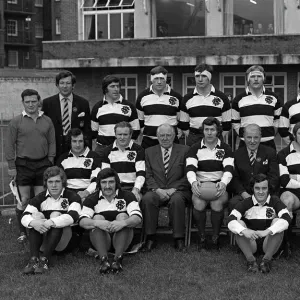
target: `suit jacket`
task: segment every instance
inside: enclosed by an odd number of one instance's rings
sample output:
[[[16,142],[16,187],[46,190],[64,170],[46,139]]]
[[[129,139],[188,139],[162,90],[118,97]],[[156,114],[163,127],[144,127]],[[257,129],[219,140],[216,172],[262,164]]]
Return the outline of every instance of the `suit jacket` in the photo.
[[[50,117],[54,125],[55,130],[56,142],[56,159],[64,152],[68,151],[69,145],[64,145],[61,107],[59,98],[59,94],[43,99],[42,109],[47,116]],[[89,139],[89,146],[91,149],[91,122],[89,102],[85,99],[77,95],[73,94],[72,112],[71,121],[71,128],[80,128]],[[77,116],[82,113],[84,113],[84,117],[79,117]]]
[[[258,148],[255,161],[252,167],[250,164],[250,161],[247,149],[246,147],[242,147],[235,151],[234,156],[234,174],[233,179],[231,183],[231,188],[235,194],[240,194],[245,191],[251,195],[253,194],[250,187],[250,179],[255,175],[262,173],[268,176],[269,184],[273,187],[273,192],[277,192],[279,187],[279,167],[276,156],[276,152],[274,149],[260,144]]]
[[[161,147],[162,146],[158,145],[145,149],[146,175],[146,184],[148,190],[160,188],[165,189],[174,188],[180,191],[190,190],[190,186],[187,179],[185,175],[185,160],[189,147],[184,145],[178,144],[173,144],[172,150],[169,162],[169,166],[167,176],[165,176],[165,172],[162,155]]]

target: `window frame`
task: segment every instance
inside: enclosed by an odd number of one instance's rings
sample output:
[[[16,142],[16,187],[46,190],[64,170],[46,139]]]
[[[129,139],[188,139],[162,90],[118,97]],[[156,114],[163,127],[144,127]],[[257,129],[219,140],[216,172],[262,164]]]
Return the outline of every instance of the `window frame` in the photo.
[[[115,76],[121,79],[125,79],[125,83],[127,84],[121,86],[121,90],[125,90],[125,94],[123,95],[124,99],[130,101],[128,98],[128,89],[135,89],[136,95],[136,96],[134,100],[133,105],[136,101],[136,99],[138,95],[138,75],[136,74],[116,74]],[[128,78],[134,78],[136,83],[136,85],[134,86],[127,86]]]
[[[44,6],[43,3],[44,5],[43,0],[35,0],[35,7],[43,7]]]
[[[182,76],[182,96],[186,95],[187,93],[187,89],[190,88],[191,88],[191,86],[188,86],[187,83],[187,78],[190,77],[195,77],[194,73],[183,73]],[[193,87],[194,88],[195,88],[195,84]]]
[[[18,4],[18,0],[7,0],[7,3],[10,4]]]
[[[18,67],[19,65],[19,56],[18,58],[19,52],[16,50],[8,50],[8,67]],[[15,55],[16,64],[10,64],[10,57],[12,56],[10,56],[13,52]]]
[[[43,24],[39,22],[36,22],[35,25],[35,38],[41,38],[45,37],[43,35],[44,32],[43,31]],[[37,35],[39,34],[37,33],[41,33],[41,35]],[[39,31],[40,29],[42,31],[40,32]],[[39,28],[37,27],[41,27]],[[38,30],[36,29],[38,28]]]
[[[18,36],[18,20],[12,19],[8,19],[6,23],[7,35],[8,36]],[[15,31],[13,32],[9,32],[9,29],[13,28],[8,25],[9,22],[13,22],[15,25],[14,24],[15,28]]]
[[[55,31],[56,35],[61,35],[61,18],[55,18]]]

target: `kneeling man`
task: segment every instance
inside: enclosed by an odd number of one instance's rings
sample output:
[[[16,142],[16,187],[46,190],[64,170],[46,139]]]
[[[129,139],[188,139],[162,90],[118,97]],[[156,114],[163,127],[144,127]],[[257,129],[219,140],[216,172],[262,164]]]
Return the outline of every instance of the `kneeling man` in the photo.
[[[100,273],[107,273],[111,271],[117,273],[123,269],[122,265],[123,253],[129,246],[133,237],[133,228],[137,226],[142,220],[142,215],[137,200],[133,193],[121,189],[120,179],[116,171],[110,168],[106,168],[99,172],[97,179],[97,189],[100,190],[87,197],[84,202],[82,211],[79,222],[80,226],[90,231],[90,239],[94,247],[97,251],[101,260],[100,269]],[[108,251],[111,247],[111,238],[115,253],[114,258],[111,264],[108,259]]]
[[[39,274],[43,273],[49,269],[49,260],[54,250],[61,251],[66,248],[72,236],[72,231],[70,226],[78,220],[81,209],[81,199],[77,193],[65,189],[67,181],[66,175],[62,169],[56,166],[52,166],[45,170],[44,175],[44,187],[47,189],[30,200],[28,205],[23,214],[21,221],[24,227],[29,228],[29,233],[30,253],[31,257],[23,272],[25,274]],[[43,243],[43,257],[39,254]]]
[[[236,240],[238,245],[244,254],[247,260],[248,271],[252,272],[256,272],[259,270],[263,273],[269,273],[271,268],[271,260],[273,256],[277,251],[282,243],[284,232],[288,227],[291,220],[287,207],[283,204],[277,196],[271,196],[269,192],[269,184],[268,177],[263,174],[258,174],[253,177],[251,181],[251,185],[253,192],[253,196],[237,204],[235,209],[230,213],[228,227],[236,236]],[[258,247],[262,247],[264,255],[259,266],[254,255],[257,250],[261,250]]]

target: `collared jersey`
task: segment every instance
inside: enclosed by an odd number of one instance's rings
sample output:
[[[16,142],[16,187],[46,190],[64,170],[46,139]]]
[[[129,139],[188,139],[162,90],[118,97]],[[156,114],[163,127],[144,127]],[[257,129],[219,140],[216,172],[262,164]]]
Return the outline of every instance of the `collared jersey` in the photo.
[[[233,127],[239,135],[242,140],[244,140],[243,135],[245,127],[250,124],[256,124],[260,126],[262,135],[261,142],[269,141],[274,139],[275,130],[274,127],[278,128],[279,124],[279,119],[281,111],[281,105],[279,97],[271,91],[263,89],[263,93],[257,98],[256,96],[251,94],[250,90],[247,88],[244,92],[236,96],[233,101],[232,106],[232,123]]]
[[[300,122],[300,95],[298,95],[297,98],[290,101],[288,101],[283,105],[280,117],[278,131],[282,138],[283,137],[292,136],[292,132],[295,125],[299,122]]]
[[[99,156],[96,152],[90,150],[87,146],[85,150],[78,158],[71,151],[61,155],[56,163],[60,167],[65,171],[67,178],[67,187],[73,189],[77,190],[81,190],[86,189],[90,194],[94,192],[96,188],[96,179],[98,174],[101,169],[101,160]]]
[[[231,213],[228,219],[228,227],[233,233],[242,235],[241,232],[246,228],[236,220],[240,220],[244,221],[247,227],[253,230],[263,230],[268,229],[272,231],[272,235],[283,231],[287,229],[291,220],[288,210],[281,200],[276,196],[271,196],[269,195],[265,203],[262,205],[258,203],[254,196],[239,202]],[[271,224],[274,218],[280,218],[277,222],[272,225]]]
[[[180,121],[179,125],[180,129],[185,130],[190,130],[193,132],[198,133],[199,129],[202,125],[203,121],[208,117],[214,117],[218,119],[221,123],[224,131],[229,131],[231,128],[231,109],[229,101],[226,95],[212,86],[211,91],[207,96],[200,95],[195,87],[193,92],[187,93],[183,98],[180,109]]]
[[[29,224],[33,219],[32,214],[39,212],[43,213],[46,219],[50,219],[51,212],[58,212],[62,215],[55,217],[51,217],[51,219],[54,223],[56,228],[60,228],[72,225],[74,223],[78,220],[81,210],[81,199],[78,194],[72,191],[64,189],[58,199],[54,199],[49,193],[48,191],[44,191],[30,200],[23,214],[22,223],[25,227],[30,228]]]
[[[102,163],[102,169],[107,168],[112,168],[118,173],[122,186],[124,185],[138,188],[140,191],[143,186],[145,181],[145,156],[144,149],[139,145],[135,143],[131,140],[127,148],[123,152],[116,146],[116,141],[111,145],[106,148],[103,155],[104,159]]]
[[[114,126],[121,121],[125,121],[131,124],[133,131],[132,138],[137,139],[140,132],[140,127],[139,123],[136,109],[132,103],[124,99],[120,95],[120,99],[111,104],[105,99],[96,103],[92,110],[91,117],[91,125],[92,131],[97,132],[97,143],[103,145],[109,145],[114,142],[115,138]]]
[[[93,218],[94,214],[99,214],[103,216],[107,220],[111,221],[115,220],[117,215],[120,213],[126,213],[130,216],[137,215],[142,219],[142,214],[138,203],[135,197],[131,192],[122,190],[117,190],[115,198],[110,202],[103,196],[101,190],[100,193],[97,191],[91,195],[87,197],[83,204],[82,213],[81,211],[80,219],[85,218]]]
[[[204,138],[201,141],[193,145],[190,149],[187,155],[186,161],[186,165],[187,177],[191,185],[196,180],[202,182],[213,181],[211,182],[221,181],[227,185],[231,181],[233,174],[233,167],[234,163],[232,150],[231,150],[230,146],[222,142],[218,139],[217,145],[212,150],[204,144]]]
[[[157,127],[164,123],[167,123],[175,127],[177,133],[177,126],[179,119],[180,109],[181,95],[177,93],[168,86],[168,90],[160,96],[154,93],[151,87],[143,91],[138,97],[136,102],[136,106],[141,128],[145,127],[144,128],[143,135],[148,137],[152,139],[157,139],[156,134]]]

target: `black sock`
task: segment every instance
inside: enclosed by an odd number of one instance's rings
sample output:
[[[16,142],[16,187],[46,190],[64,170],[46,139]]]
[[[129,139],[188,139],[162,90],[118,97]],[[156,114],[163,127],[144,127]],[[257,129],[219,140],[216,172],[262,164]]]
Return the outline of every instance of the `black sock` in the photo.
[[[213,236],[218,236],[220,232],[221,227],[223,222],[224,215],[224,211],[217,211],[211,210],[211,220],[213,232]]]
[[[23,233],[22,232],[26,234],[26,228],[22,225],[21,221],[24,210],[21,210],[17,208],[15,209],[16,213],[16,217],[19,230],[19,233]]]
[[[206,210],[200,211],[199,211],[194,208],[193,211],[193,216],[199,232],[199,235],[205,235],[206,217]]]
[[[44,251],[43,255],[44,255],[48,260],[57,246],[61,238],[63,232],[63,228],[51,228],[47,233]]]
[[[39,257],[39,251],[41,246],[43,242],[43,235],[39,233],[39,232],[34,229],[29,229],[29,238],[28,236],[29,241],[30,251],[31,257]]]
[[[147,234],[146,240],[149,241],[147,240],[155,241],[156,239],[156,234],[149,234],[148,236]]]

